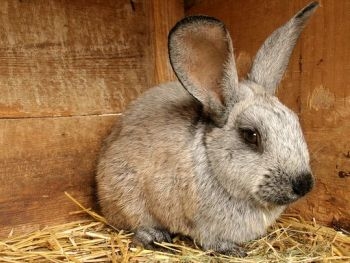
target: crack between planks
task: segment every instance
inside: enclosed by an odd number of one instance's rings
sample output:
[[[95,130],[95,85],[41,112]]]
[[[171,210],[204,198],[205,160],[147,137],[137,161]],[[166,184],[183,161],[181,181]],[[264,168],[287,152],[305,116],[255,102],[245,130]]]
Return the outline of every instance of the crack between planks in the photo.
[[[122,116],[122,113],[106,113],[104,114],[88,114],[72,115],[62,116],[58,115],[34,116],[21,116],[15,117],[17,116],[7,117],[1,117],[0,115],[0,120],[7,120],[26,119],[39,119],[58,118],[65,118],[84,117],[96,117],[101,116],[99,117],[112,116]]]

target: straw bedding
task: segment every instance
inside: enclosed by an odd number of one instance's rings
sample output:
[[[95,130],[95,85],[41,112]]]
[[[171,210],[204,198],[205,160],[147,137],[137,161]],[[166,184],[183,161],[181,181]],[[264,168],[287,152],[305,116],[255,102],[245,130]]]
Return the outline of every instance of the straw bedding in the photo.
[[[247,258],[238,258],[225,256],[209,252],[202,252],[193,241],[183,237],[174,237],[174,244],[158,244],[164,248],[160,251],[151,251],[136,247],[131,242],[132,234],[114,229],[106,223],[104,218],[80,205],[74,198],[67,194],[71,200],[79,205],[83,212],[90,214],[91,220],[83,220],[46,228],[23,236],[13,237],[0,241],[0,262],[107,262],[350,262],[350,238],[349,233],[338,232],[333,229],[321,226],[315,222],[307,222],[295,215],[283,215],[274,226],[270,228],[268,234],[260,239],[245,244],[248,254]]]

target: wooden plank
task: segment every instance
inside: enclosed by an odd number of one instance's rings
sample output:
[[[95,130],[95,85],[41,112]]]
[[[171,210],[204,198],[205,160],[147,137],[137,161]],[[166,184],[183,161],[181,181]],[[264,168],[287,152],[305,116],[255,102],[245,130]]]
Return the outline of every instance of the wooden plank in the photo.
[[[344,125],[336,128],[317,130],[306,130],[306,136],[312,157],[311,162],[313,171],[316,176],[316,189],[312,191],[308,197],[301,200],[289,209],[294,213],[302,214],[304,217],[311,218],[315,217],[317,221],[330,224],[335,224],[339,222],[338,226],[343,224],[343,229],[349,229],[350,209],[349,210],[350,190],[350,186],[349,182],[350,178],[350,141],[348,135],[350,132],[350,126]]]
[[[172,81],[176,79],[176,77],[170,65],[168,55],[168,48],[167,44],[168,40],[168,34],[170,30],[176,23],[178,21],[184,17],[184,10],[183,1],[179,0],[171,0],[167,1],[161,0],[152,0],[153,10],[153,16],[150,17],[151,20],[150,25],[153,26],[153,31],[152,38],[154,42],[155,68],[154,73],[154,77],[155,83],[153,84],[158,84],[164,82]]]
[[[98,154],[102,141],[110,131],[113,124],[129,102],[152,85],[162,81],[167,81],[173,78],[168,61],[166,41],[168,30],[183,13],[182,1],[156,1],[68,0],[49,1],[39,0],[30,1],[6,0],[0,3],[0,108],[0,185],[0,236],[6,236],[13,229],[15,235],[49,225],[66,222],[81,217],[68,214],[79,209],[65,197],[64,190],[69,192],[87,206],[96,207],[94,171]],[[164,12],[168,15],[165,20],[159,12]]]
[[[278,93],[279,99],[298,113],[310,148],[313,169],[317,179],[316,189],[309,196],[292,206],[292,210],[297,212],[309,219],[314,217],[321,222],[331,224],[335,222],[349,229],[350,193],[350,160],[349,156],[350,146],[349,132],[350,124],[350,49],[348,43],[350,35],[350,2],[345,0],[334,1],[328,0],[323,0],[320,7],[305,29],[293,53],[289,66]],[[186,11],[186,15],[193,14],[205,14],[218,17],[226,23],[232,35],[240,76],[244,75],[249,69],[253,57],[262,42],[273,30],[283,23],[298,10],[310,1],[304,0],[291,1],[285,0],[258,1],[250,0],[215,1],[204,0],[196,2]]]
[[[350,1],[322,1],[322,7],[318,11],[318,15],[313,22],[307,33],[309,37],[302,42],[302,67],[301,98],[303,121],[304,127],[316,131],[319,129],[334,129],[350,127],[350,49],[348,41],[350,37]],[[350,140],[347,136],[338,138],[340,140]],[[344,149],[345,152],[350,149]]]
[[[350,160],[349,156],[350,146],[350,57],[350,49],[348,42],[350,35],[350,2],[345,0],[339,1],[332,1],[328,0],[323,2],[317,14],[305,33],[308,37],[301,42],[301,57],[300,66],[301,70],[300,97],[301,120],[307,136],[313,161],[313,169],[317,179],[317,186],[311,197],[296,206],[294,210],[308,215],[309,218],[313,216],[318,220],[341,227],[350,231]]]
[[[90,116],[61,118],[37,118],[6,120],[0,120],[0,170],[0,209],[1,213],[0,220],[0,235],[7,235],[13,227],[14,234],[39,228],[47,224],[66,222],[75,218],[69,215],[69,212],[80,210],[64,196],[64,191],[67,191],[87,205],[96,207],[96,201],[94,197],[94,169],[102,139],[106,137],[118,116],[113,114],[105,116]]]
[[[127,0],[114,1],[110,0],[99,1],[95,0],[62,0],[54,1],[36,0],[32,1],[4,0],[0,4],[0,116],[10,118],[24,117],[67,116],[122,112],[128,102],[136,97],[153,83],[153,75],[146,73],[154,69],[152,45],[150,38],[149,16],[151,11],[143,1],[134,2]]]

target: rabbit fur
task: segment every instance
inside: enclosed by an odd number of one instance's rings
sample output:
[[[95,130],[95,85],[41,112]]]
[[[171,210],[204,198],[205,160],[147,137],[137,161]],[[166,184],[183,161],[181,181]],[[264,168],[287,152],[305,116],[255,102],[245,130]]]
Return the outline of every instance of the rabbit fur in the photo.
[[[101,209],[109,223],[119,228],[135,231],[135,240],[148,248],[154,248],[154,242],[171,241],[171,233],[179,233],[192,237],[206,250],[210,249],[225,254],[245,255],[239,244],[261,236],[288,205],[303,196],[313,188],[314,180],[309,163],[309,155],[297,115],[281,103],[274,94],[286,68],[292,51],[305,23],[317,7],[317,2],[312,2],[269,36],[256,55],[250,72],[244,81],[238,81],[231,40],[227,29],[218,19],[205,16],[195,16],[184,18],[169,33],[169,53],[171,64],[179,81],[158,86],[147,91],[129,106],[124,115],[120,129],[115,128],[106,140],[99,159],[96,178]]]

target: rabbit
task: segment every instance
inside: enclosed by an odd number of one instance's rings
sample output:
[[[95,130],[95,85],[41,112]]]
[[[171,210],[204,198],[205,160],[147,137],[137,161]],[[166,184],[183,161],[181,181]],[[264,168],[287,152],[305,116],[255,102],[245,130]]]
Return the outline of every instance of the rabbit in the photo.
[[[168,36],[169,59],[178,81],[157,86],[148,90],[128,107],[123,116],[120,129],[115,128],[106,140],[100,154],[96,171],[97,193],[102,213],[113,227],[134,231],[134,240],[148,249],[157,249],[155,242],[171,242],[173,233],[192,237],[203,249],[229,255],[246,256],[246,251],[241,247],[243,243],[263,235],[288,205],[306,194],[314,187],[314,177],[310,167],[308,150],[297,115],[281,103],[274,94],[287,66],[292,51],[305,24],[318,5],[317,1],[312,2],[301,10],[290,20],[271,34],[257,52],[250,71],[246,78],[239,82],[236,69],[231,39],[228,30],[220,20],[207,16],[195,16],[185,17],[174,26]]]

